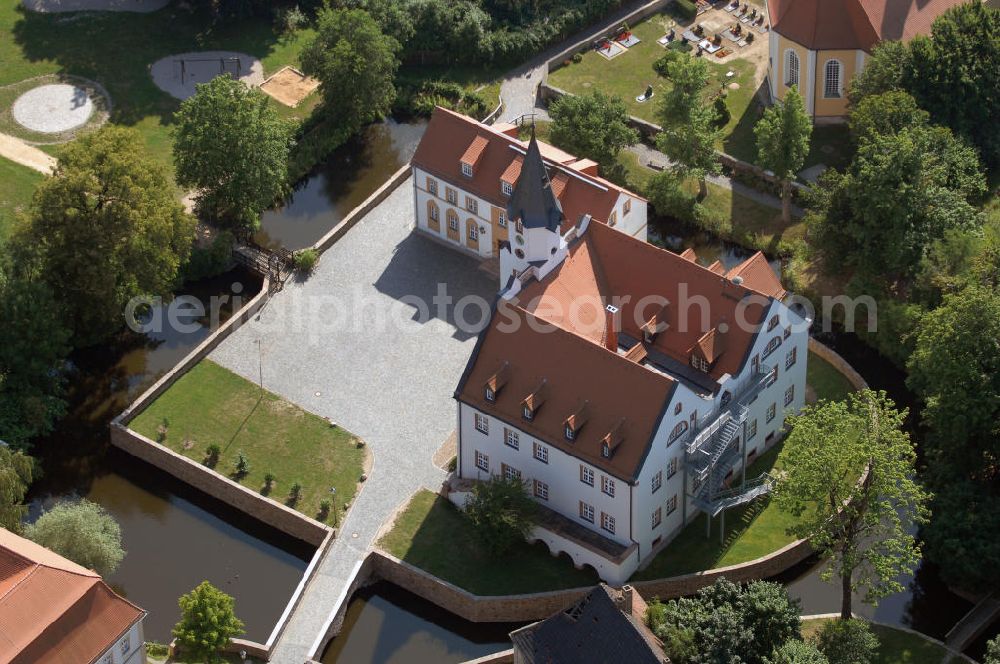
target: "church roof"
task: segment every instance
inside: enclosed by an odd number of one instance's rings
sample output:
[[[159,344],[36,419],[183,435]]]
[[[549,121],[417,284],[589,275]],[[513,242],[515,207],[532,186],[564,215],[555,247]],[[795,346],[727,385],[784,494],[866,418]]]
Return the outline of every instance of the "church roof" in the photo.
[[[772,29],[786,38],[812,50],[860,49],[870,52],[878,42],[888,40],[908,40],[919,34],[928,34],[934,19],[950,7],[960,4],[962,0],[767,0]]]
[[[507,208],[509,219],[520,220],[524,228],[545,228],[559,233],[563,217],[563,211],[552,185],[542,158],[537,139],[532,130],[532,136]],[[560,192],[567,181],[563,178]]]

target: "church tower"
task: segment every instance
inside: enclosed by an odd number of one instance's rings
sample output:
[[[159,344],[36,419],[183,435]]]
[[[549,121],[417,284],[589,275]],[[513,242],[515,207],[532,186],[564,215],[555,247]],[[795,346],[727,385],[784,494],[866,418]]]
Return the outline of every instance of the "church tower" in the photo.
[[[507,206],[507,215],[511,228],[510,240],[502,245],[500,251],[500,267],[501,287],[506,286],[511,276],[521,273],[530,266],[540,267],[553,257],[562,245],[561,228],[564,218],[562,207],[552,188],[535,136],[533,131],[519,176]]]

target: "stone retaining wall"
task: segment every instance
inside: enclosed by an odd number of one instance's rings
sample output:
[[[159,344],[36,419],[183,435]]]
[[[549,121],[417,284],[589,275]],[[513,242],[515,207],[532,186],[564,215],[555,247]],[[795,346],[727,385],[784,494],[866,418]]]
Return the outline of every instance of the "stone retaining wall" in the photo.
[[[862,376],[842,357],[832,349],[812,337],[809,337],[808,344],[808,350],[825,360],[845,376],[855,390],[860,391],[867,388],[868,384]]]
[[[469,660],[461,664],[513,664],[514,660],[514,649],[509,649],[500,652],[478,658],[473,660]]]
[[[409,178],[411,168],[408,162],[393,174],[388,180],[365,200],[344,217],[340,222],[312,246],[317,252],[322,253],[340,239],[344,234],[373,209],[385,200],[399,186]]]

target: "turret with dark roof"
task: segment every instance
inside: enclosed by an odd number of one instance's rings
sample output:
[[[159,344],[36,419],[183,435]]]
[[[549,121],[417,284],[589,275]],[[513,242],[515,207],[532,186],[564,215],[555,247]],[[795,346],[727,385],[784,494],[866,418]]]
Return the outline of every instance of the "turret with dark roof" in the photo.
[[[511,220],[520,220],[524,228],[545,228],[558,233],[563,219],[562,207],[552,187],[533,131],[516,185],[508,203],[508,215]]]

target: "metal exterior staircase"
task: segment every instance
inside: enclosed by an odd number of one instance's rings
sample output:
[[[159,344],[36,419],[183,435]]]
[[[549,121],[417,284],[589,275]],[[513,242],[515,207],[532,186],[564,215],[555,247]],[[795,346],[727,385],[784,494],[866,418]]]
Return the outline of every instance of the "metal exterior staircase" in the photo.
[[[714,517],[725,509],[746,503],[770,491],[773,485],[770,478],[766,473],[735,488],[725,487],[726,477],[742,457],[742,446],[737,444],[739,435],[749,415],[749,405],[767,385],[770,372],[761,370],[750,376],[744,383],[741,390],[715,419],[708,422],[694,433],[686,447],[685,462],[696,487],[690,496],[695,507]]]

